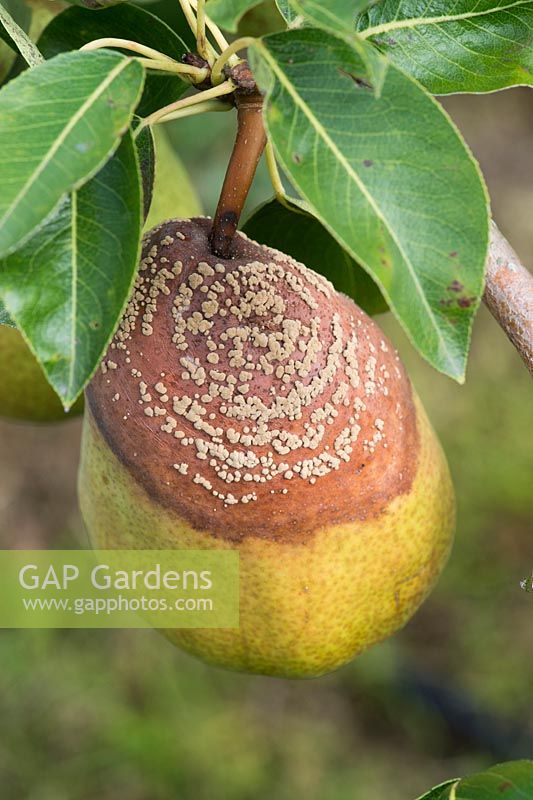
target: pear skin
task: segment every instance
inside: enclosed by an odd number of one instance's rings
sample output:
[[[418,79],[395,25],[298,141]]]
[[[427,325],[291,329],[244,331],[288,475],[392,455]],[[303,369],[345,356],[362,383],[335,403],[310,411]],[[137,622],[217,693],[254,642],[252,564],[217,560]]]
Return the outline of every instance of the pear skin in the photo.
[[[64,409],[57,395],[47,380],[40,366],[19,331],[7,325],[0,325],[0,416],[30,422],[56,422],[82,414],[84,403],[82,395],[67,414]]]
[[[369,317],[321,276],[283,254],[237,235],[231,260],[214,258],[208,245],[209,219],[171,220],[147,234],[135,292],[106,358],[88,388],[79,481],[80,505],[93,545],[100,548],[237,549],[240,555],[240,627],[236,629],[177,629],[164,632],[176,645],[213,664],[231,669],[292,678],[314,677],[332,671],[403,626],[430,591],[448,557],[454,530],[454,493],[445,457],[392,344]]]

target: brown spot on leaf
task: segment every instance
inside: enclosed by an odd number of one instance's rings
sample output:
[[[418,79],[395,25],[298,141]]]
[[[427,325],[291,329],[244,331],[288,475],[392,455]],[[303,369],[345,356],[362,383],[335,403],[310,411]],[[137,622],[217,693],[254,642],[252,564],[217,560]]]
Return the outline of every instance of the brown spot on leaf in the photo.
[[[458,306],[461,308],[468,308],[472,306],[475,302],[476,298],[474,297],[466,297],[462,298],[459,298],[457,302]]]
[[[447,287],[448,291],[459,292],[463,291],[464,287],[462,283],[461,283],[457,280],[455,280]]]

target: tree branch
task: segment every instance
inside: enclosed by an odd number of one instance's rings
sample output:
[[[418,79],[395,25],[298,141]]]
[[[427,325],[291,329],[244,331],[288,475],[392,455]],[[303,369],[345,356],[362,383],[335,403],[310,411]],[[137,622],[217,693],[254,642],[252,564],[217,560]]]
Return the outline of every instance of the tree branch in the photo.
[[[533,276],[520,262],[514,250],[492,221],[489,253],[487,264],[485,290],[483,300],[518,352],[533,376]]]

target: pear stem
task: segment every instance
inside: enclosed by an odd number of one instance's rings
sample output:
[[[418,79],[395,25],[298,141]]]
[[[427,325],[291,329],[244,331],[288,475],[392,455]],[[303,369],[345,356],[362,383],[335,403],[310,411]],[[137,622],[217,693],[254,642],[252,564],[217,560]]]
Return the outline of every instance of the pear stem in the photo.
[[[263,99],[259,91],[247,92],[237,90],[235,94],[238,116],[237,135],[223,185],[213,224],[210,240],[213,253],[223,258],[230,258],[233,239],[260,159],[266,144],[266,135],[262,118]]]

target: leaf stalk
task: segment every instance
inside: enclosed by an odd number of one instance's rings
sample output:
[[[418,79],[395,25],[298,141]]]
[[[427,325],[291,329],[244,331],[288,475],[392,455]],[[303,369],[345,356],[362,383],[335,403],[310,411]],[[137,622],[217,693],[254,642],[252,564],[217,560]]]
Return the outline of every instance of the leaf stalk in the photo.
[[[161,52],[137,42],[130,40],[112,37],[105,37],[88,42],[79,49],[83,51],[91,51],[106,48],[119,48],[140,54],[141,57],[136,59],[146,68],[161,71],[178,74],[185,79],[189,79],[193,83],[202,83],[208,76],[208,69],[180,63]]]
[[[203,104],[207,101],[215,99],[234,92],[235,87],[232,81],[228,80],[218,86],[212,88],[201,92],[193,96],[182,99],[168,105],[154,112],[142,120],[137,129],[136,133],[140,132],[141,128],[160,122],[165,118],[165,121],[176,118],[176,115],[183,116],[186,115],[178,113],[195,106]]]

